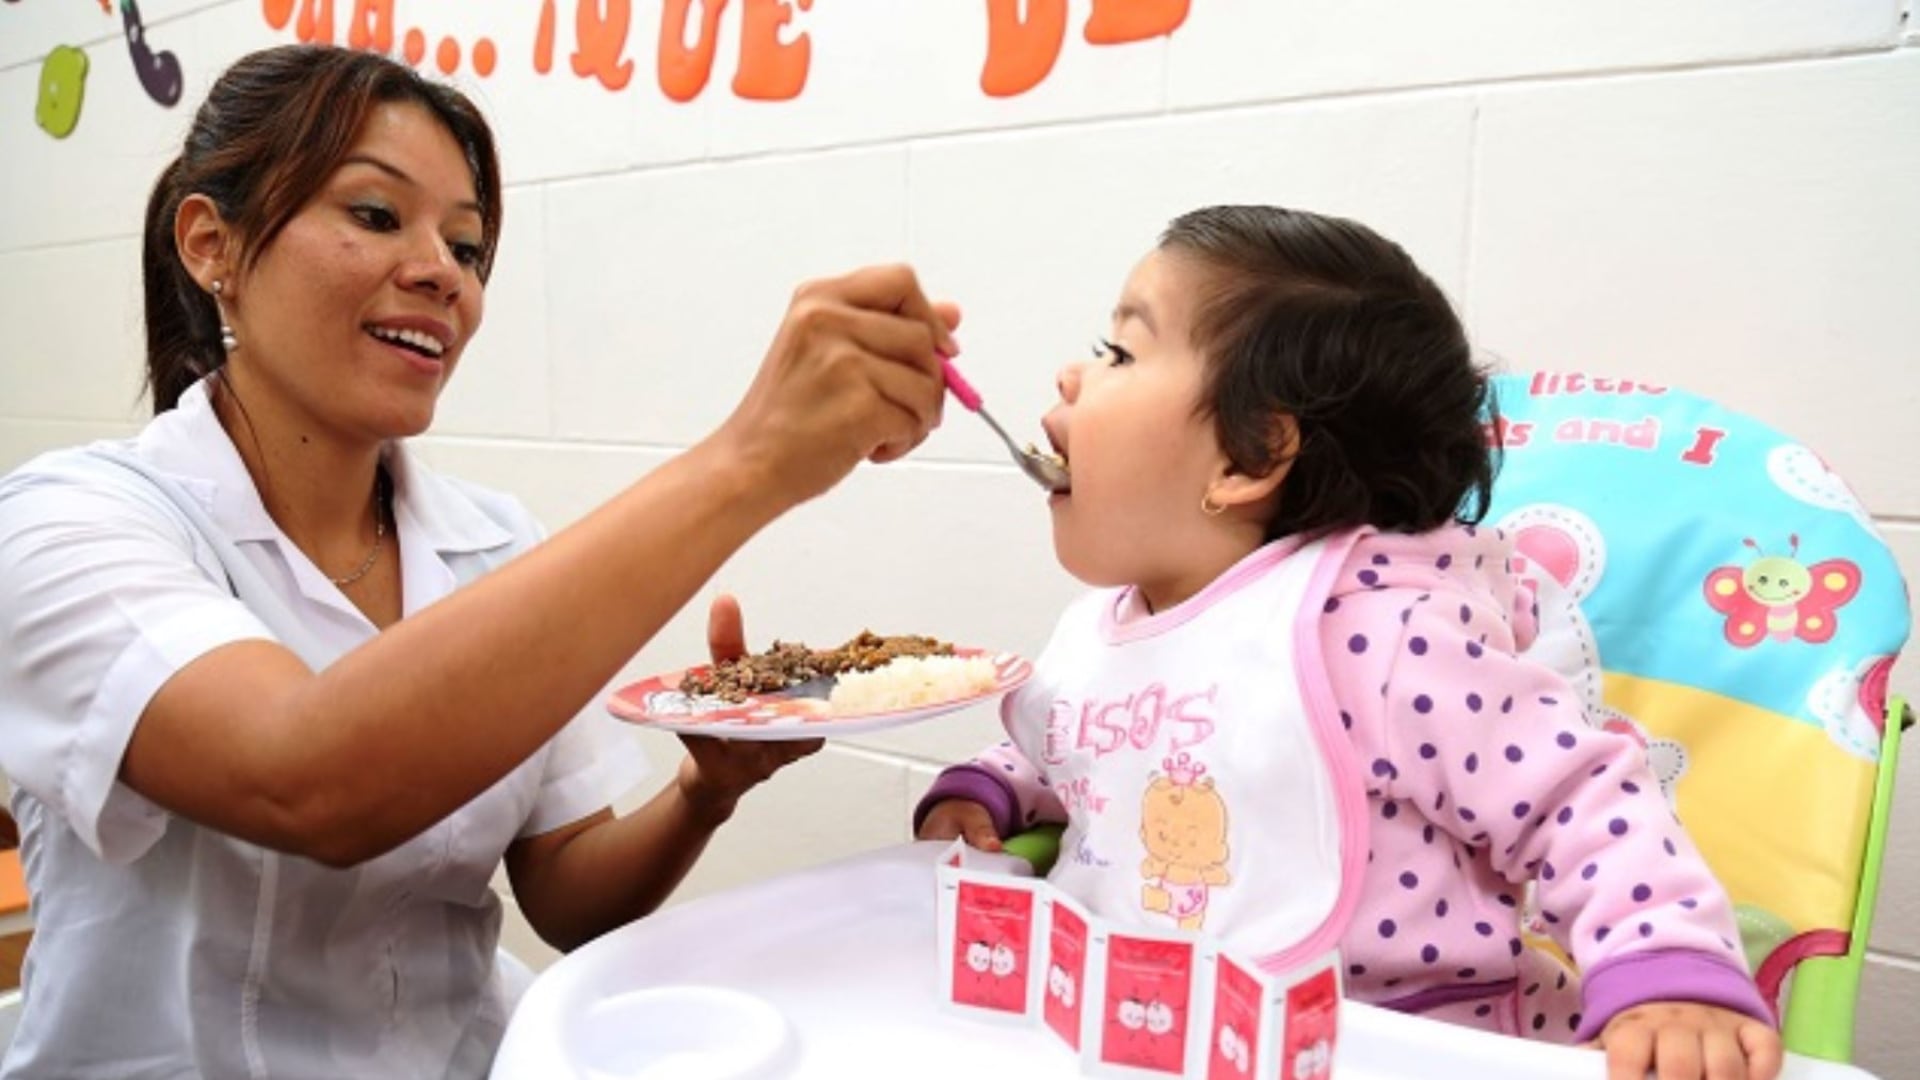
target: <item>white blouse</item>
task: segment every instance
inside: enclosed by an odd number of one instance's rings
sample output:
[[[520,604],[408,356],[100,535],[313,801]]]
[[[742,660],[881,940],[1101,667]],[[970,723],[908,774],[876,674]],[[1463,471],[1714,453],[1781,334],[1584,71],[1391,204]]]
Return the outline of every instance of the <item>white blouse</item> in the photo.
[[[319,670],[378,631],[274,525],[200,383],[134,439],[42,456],[0,481],[0,766],[9,775],[37,928],[24,967],[24,1008],[0,1078],[482,1076],[504,1029],[507,1008],[494,967],[502,908],[489,882],[512,840],[554,830],[607,807],[645,772],[637,744],[594,704],[489,791],[386,855],[346,871],[258,847],[169,814],[117,780],[122,758],[142,711],[167,678],[208,651],[241,639],[278,639]],[[387,452],[407,616],[539,542],[541,530],[514,500],[436,475],[398,444]],[[184,507],[115,456],[165,479]]]

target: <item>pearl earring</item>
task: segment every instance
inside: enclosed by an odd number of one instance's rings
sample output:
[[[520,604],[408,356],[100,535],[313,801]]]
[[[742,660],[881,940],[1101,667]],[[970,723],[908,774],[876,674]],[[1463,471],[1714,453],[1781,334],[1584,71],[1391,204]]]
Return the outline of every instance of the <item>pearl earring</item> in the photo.
[[[239,345],[231,326],[227,323],[224,310],[218,302],[223,293],[223,284],[218,278],[212,282],[211,290],[215,298],[216,307],[219,317],[219,330],[222,348],[227,352],[235,351]]]

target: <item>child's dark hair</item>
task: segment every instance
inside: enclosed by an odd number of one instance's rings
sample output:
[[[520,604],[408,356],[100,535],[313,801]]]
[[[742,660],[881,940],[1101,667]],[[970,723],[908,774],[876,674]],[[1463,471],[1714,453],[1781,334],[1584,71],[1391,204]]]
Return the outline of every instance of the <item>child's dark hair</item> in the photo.
[[[285,45],[256,52],[237,61],[219,77],[193,119],[180,154],[165,168],[149,196],[142,253],[147,341],[147,384],[157,414],[173,408],[186,387],[225,364],[217,306],[185,269],[175,247],[174,224],[181,203],[194,193],[207,196],[242,239],[241,269],[248,267],[326,182],[350,149],[366,116],[382,103],[410,103],[426,109],[459,143],[473,176],[483,226],[480,278],[488,278],[501,224],[501,184],[493,137],[485,119],[469,100],[451,87],[427,81],[408,66],[374,53],[326,46]]]
[[[1496,465],[1483,428],[1494,409],[1486,376],[1474,365],[1462,325],[1440,289],[1398,245],[1353,221],[1268,206],[1216,206],[1192,211],[1174,220],[1161,237],[1160,249],[1192,259],[1207,276],[1191,335],[1209,364],[1200,409],[1213,418],[1224,452],[1241,472],[1260,477],[1287,463],[1282,418],[1293,420],[1298,438],[1267,538],[1369,524],[1386,531],[1420,532],[1456,519],[1477,523],[1486,512]]]

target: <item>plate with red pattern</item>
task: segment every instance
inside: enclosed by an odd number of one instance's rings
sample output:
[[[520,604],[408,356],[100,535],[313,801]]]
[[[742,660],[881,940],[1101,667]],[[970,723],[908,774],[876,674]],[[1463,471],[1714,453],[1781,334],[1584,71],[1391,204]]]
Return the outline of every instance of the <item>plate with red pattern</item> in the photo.
[[[712,664],[651,676],[617,690],[609,699],[606,707],[616,717],[644,728],[738,739],[789,740],[856,735],[923,721],[993,700],[1019,687],[1032,675],[1032,663],[1014,653],[955,646],[951,655],[903,658],[875,671],[817,676],[774,691],[746,695],[739,700],[687,689],[689,681],[699,688],[714,673]]]

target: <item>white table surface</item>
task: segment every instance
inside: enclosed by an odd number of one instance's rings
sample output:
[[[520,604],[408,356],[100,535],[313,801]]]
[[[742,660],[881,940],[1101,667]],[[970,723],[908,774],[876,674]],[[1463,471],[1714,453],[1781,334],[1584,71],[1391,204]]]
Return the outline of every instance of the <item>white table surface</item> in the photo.
[[[938,1006],[933,864],[943,844],[918,843],[884,849],[686,903],[611,933],[562,959],[538,978],[518,1005],[494,1065],[492,1080],[608,1080],[622,1076],[731,1077],[682,1058],[674,1068],[648,1068],[647,1009],[609,1007],[645,988],[700,986],[744,991],[785,1018],[787,1035],[777,1060],[750,1075],[810,1078],[901,1076],[998,1080],[1079,1076],[1078,1061],[1042,1027],[1001,1024],[946,1013]],[[1604,1056],[1596,1052],[1497,1036],[1347,1001],[1342,1004],[1334,1075],[1339,1080],[1461,1077],[1484,1080],[1605,1080]],[[1781,1080],[1873,1080],[1858,1068],[1790,1056]],[[609,1047],[618,1048],[623,1061],[611,1061]]]

